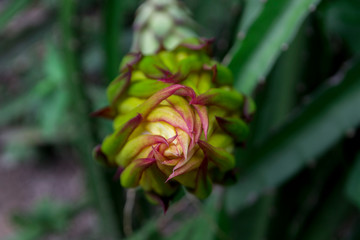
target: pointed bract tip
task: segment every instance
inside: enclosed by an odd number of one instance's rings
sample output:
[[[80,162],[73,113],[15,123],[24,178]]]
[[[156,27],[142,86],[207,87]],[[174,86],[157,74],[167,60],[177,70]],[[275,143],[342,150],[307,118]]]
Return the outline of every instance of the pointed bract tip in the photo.
[[[90,116],[93,117],[100,117],[112,120],[116,117],[116,113],[111,107],[107,106],[108,107],[105,107],[96,111],[91,113]]]
[[[157,194],[153,192],[148,192],[148,196],[161,205],[163,209],[164,213],[164,215],[165,215],[170,205],[170,198],[168,197],[164,197],[160,196]]]
[[[116,171],[113,177],[114,182],[115,181],[118,181],[120,178],[121,174],[124,170],[124,168],[120,166],[119,166]]]
[[[113,166],[115,165],[111,164],[106,155],[103,151],[102,152],[101,146],[100,144],[96,146],[93,151],[93,157],[99,162],[109,166]]]

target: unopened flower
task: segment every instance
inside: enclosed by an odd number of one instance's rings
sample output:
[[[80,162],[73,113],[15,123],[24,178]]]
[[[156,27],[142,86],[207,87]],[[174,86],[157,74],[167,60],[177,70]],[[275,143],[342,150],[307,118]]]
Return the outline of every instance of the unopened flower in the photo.
[[[134,25],[134,36],[132,48],[132,51],[137,51],[147,55],[148,54],[154,54],[160,50],[172,50],[180,44],[182,40],[198,36],[192,29],[192,26],[195,25],[190,16],[189,10],[183,5],[183,3],[177,0],[147,0],[138,8]]]
[[[107,92],[110,106],[98,112],[98,115],[107,116],[114,119],[114,132],[105,139],[101,146],[97,147],[95,153],[97,158],[110,165],[119,167],[122,172],[120,176],[121,185],[126,188],[142,187],[150,197],[164,201],[168,201],[182,186],[199,198],[204,199],[210,194],[213,182],[223,183],[235,167],[235,161],[233,151],[235,143],[244,141],[248,133],[247,121],[255,109],[253,102],[232,88],[232,75],[229,69],[210,59],[208,52],[209,42],[191,39],[182,44],[172,51],[162,51],[155,55],[145,56],[138,54],[130,54],[124,58],[121,67],[121,75],[110,84]]]

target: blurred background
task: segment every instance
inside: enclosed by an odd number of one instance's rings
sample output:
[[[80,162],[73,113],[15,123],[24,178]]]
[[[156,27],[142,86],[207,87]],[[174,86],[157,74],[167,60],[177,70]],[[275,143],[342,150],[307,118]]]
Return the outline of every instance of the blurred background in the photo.
[[[233,70],[237,89],[253,96],[257,104],[257,114],[251,126],[252,134],[245,147],[236,150],[239,178],[238,183],[228,188],[216,187],[208,201],[201,202],[189,196],[174,202],[165,216],[159,206],[148,204],[140,190],[125,192],[113,178],[115,171],[98,165],[92,158],[92,150],[111,130],[111,122],[90,117],[91,112],[107,105],[105,88],[117,74],[121,58],[130,51],[135,13],[142,1],[134,0],[91,0],[83,1],[61,0],[0,0],[0,240],[63,239],[234,239],[247,240],[280,239],[340,239],[353,240],[360,239],[360,63],[360,2],[356,0],[188,0],[182,1],[192,13],[196,31],[202,36],[215,39],[212,52],[214,58],[227,64]]]

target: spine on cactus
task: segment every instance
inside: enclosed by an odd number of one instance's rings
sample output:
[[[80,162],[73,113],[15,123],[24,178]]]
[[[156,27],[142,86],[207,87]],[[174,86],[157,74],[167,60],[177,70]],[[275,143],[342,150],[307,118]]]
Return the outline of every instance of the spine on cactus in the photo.
[[[187,11],[175,0],[148,0],[139,9],[135,24],[135,38],[132,53],[125,56],[120,66],[120,75],[108,86],[107,93],[109,106],[96,112],[97,115],[113,119],[114,132],[105,138],[102,144],[95,148],[95,157],[102,162],[118,168],[120,183],[125,188],[142,187],[150,199],[161,203],[167,206],[174,195],[183,188],[201,199],[206,198],[211,192],[213,182],[223,184],[233,178],[235,163],[233,152],[236,143],[242,143],[249,133],[248,122],[255,109],[253,101],[232,88],[233,80],[231,71],[226,67],[211,59],[209,55],[210,41],[197,38],[192,31],[186,28],[190,22]]]

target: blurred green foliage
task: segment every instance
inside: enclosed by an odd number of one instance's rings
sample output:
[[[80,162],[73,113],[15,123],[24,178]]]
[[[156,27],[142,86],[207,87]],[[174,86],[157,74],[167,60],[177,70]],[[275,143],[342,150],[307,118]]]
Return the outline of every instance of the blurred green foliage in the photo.
[[[136,9],[142,1],[126,0],[86,1],[8,0],[0,2],[0,138],[3,151],[0,157],[9,165],[20,166],[26,160],[40,158],[43,145],[57,146],[57,151],[67,151],[60,146],[67,145],[78,152],[85,172],[88,193],[85,197],[98,212],[101,224],[94,231],[94,236],[102,232],[102,239],[125,239],[123,224],[132,226],[133,234],[126,239],[236,239],[247,240],[280,239],[298,240],[303,239],[334,239],[355,240],[360,238],[360,110],[360,3],[356,0],[270,0],[266,1],[240,0],[183,0],[192,12],[200,35],[215,38],[213,53],[215,58],[224,60],[234,72],[236,89],[251,94],[256,100],[258,112],[251,126],[252,135],[244,148],[236,149],[239,179],[236,184],[225,189],[216,189],[208,200],[201,202],[188,196],[174,203],[166,215],[161,214],[159,208],[148,204],[140,195],[133,202],[132,221],[126,223],[123,211],[126,195],[117,183],[111,182],[112,172],[94,164],[90,150],[109,130],[109,122],[91,119],[90,113],[106,104],[105,87],[116,76],[121,57],[131,48],[132,24]],[[51,203],[41,203],[28,214],[16,216],[15,221],[20,228],[17,239],[39,239],[50,232],[61,232],[82,207],[66,207]]]
[[[31,211],[27,213],[16,213],[11,217],[14,223],[21,228],[17,235],[9,239],[16,240],[36,240],[49,233],[55,232],[59,232],[63,231],[68,225],[71,218],[80,211],[83,210],[86,204],[82,203],[78,205],[72,205],[66,206],[57,202],[53,200],[47,199],[43,199],[37,203]]]

